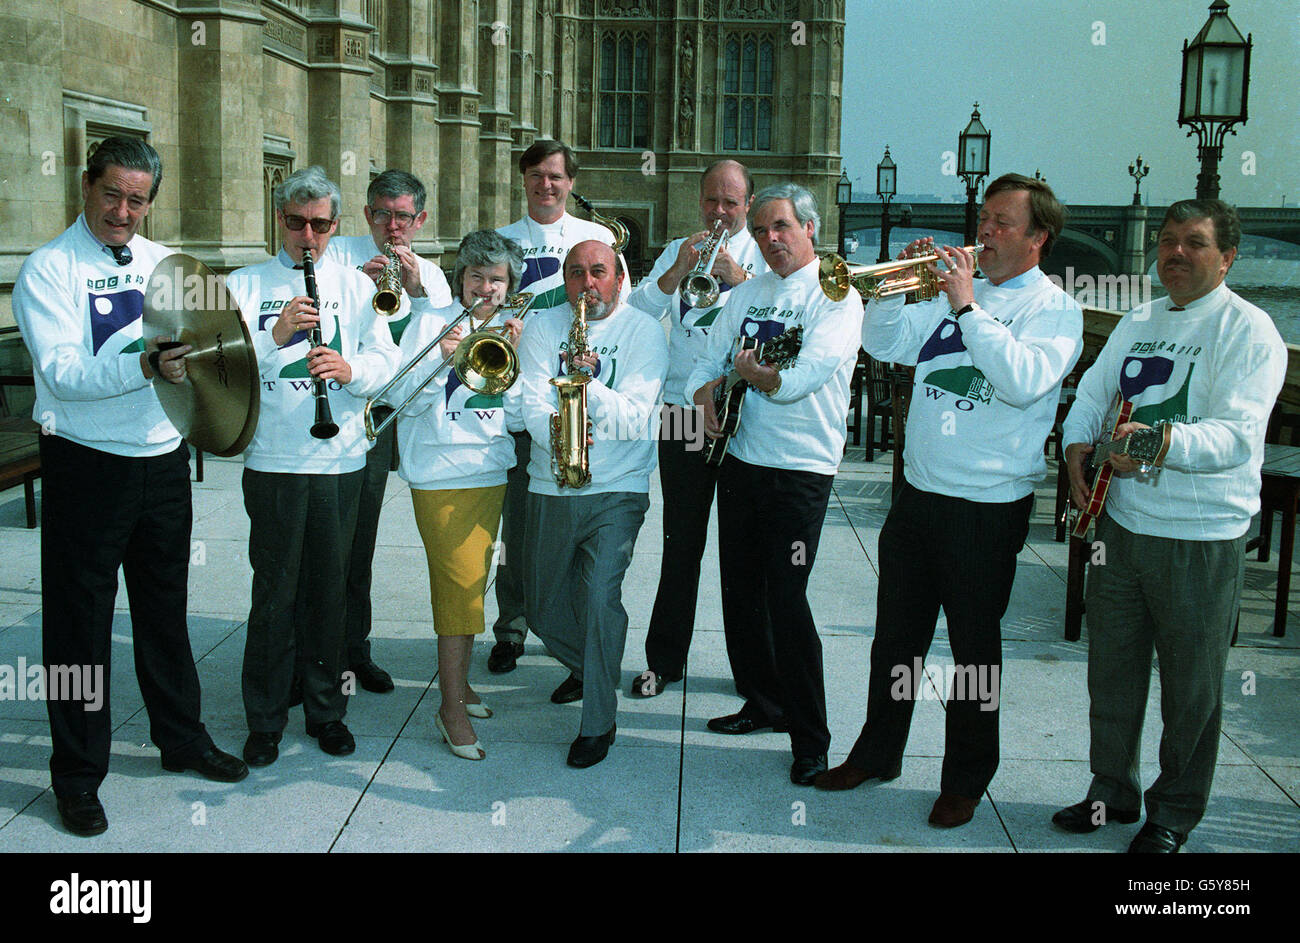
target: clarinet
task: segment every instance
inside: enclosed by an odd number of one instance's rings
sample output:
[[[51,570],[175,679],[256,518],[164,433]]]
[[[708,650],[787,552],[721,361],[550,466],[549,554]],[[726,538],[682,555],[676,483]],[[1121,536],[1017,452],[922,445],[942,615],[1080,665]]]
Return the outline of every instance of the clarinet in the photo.
[[[320,378],[313,378],[312,390],[315,403],[315,421],[310,430],[312,436],[319,439],[327,439],[338,435],[339,428],[333,421],[329,404],[326,381]],[[302,260],[306,292],[319,315],[320,304],[311,251],[303,248]],[[322,337],[318,321],[309,331],[309,344],[312,349],[322,346]]]

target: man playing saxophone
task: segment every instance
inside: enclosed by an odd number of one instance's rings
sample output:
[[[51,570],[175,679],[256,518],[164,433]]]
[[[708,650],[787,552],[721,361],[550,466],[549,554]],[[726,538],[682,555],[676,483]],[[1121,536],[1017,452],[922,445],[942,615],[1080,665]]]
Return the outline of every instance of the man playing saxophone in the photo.
[[[404,171],[391,169],[380,174],[369,184],[364,215],[370,235],[335,237],[329,241],[328,253],[346,266],[358,268],[377,284],[385,271],[397,270],[400,286],[395,293],[398,305],[386,318],[394,343],[399,343],[412,317],[412,299],[423,299],[433,308],[441,308],[453,302],[446,278],[438,265],[414,253],[413,242],[426,220],[426,189],[418,178]],[[370,447],[365,466],[348,571],[345,662],[363,688],[376,694],[393,690],[392,677],[372,660],[370,643],[372,563],[376,541],[378,521],[390,469],[394,467],[395,431],[391,423]],[[384,405],[375,408],[375,420],[380,422],[390,410]]]
[[[346,576],[366,449],[361,417],[365,398],[379,389],[397,369],[398,351],[387,328],[376,317],[370,305],[373,285],[363,275],[324,254],[338,221],[341,192],[319,166],[292,173],[275,191],[274,198],[282,248],[275,259],[232,272],[226,286],[248,322],[260,370],[261,398],[258,427],[244,455],[243,494],[250,521],[249,558],[253,571],[252,598],[242,676],[243,697],[250,734],[244,748],[244,759],[254,767],[274,763],[291,702],[292,678],[299,676],[307,733],[332,755],[350,754],[356,745],[343,721],[347,703],[341,687]],[[314,379],[325,381],[338,434],[325,440],[311,436]],[[320,305],[313,305],[305,289],[304,252],[311,252]],[[313,348],[305,338],[318,325],[323,343]]]
[[[528,623],[577,682],[583,705],[580,731],[568,754],[569,765],[586,768],[604,759],[615,736],[616,695],[628,621],[621,599],[622,582],[648,505],[649,477],[655,462],[655,415],[668,365],[667,344],[662,328],[652,317],[617,300],[625,276],[616,254],[608,245],[594,240],[580,243],[567,254],[562,271],[568,303],[528,316],[519,349],[524,422],[531,437],[526,523],[525,597]],[[552,451],[552,416],[558,412],[555,378],[585,372],[586,417],[564,413],[571,425],[556,438],[582,440],[582,426],[591,423],[587,458],[591,481],[573,488],[562,473],[580,458],[564,449],[558,456]],[[573,322],[580,296],[586,296],[586,353],[569,357],[570,336],[582,333]]]

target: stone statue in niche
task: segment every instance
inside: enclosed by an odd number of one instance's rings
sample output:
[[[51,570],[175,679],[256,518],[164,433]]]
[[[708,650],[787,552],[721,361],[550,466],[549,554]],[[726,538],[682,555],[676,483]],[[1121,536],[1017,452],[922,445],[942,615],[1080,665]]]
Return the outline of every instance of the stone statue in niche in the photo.
[[[679,143],[688,148],[693,138],[693,118],[694,114],[692,102],[690,95],[683,95],[679,110]]]

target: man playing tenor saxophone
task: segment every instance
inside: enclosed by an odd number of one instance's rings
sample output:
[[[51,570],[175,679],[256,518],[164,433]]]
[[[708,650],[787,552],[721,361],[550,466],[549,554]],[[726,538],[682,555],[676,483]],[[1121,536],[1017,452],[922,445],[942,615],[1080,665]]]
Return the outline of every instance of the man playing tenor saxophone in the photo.
[[[667,345],[663,329],[653,317],[618,301],[625,274],[612,248],[592,239],[570,249],[563,266],[567,303],[529,315],[519,348],[524,422],[531,437],[526,524],[525,596],[527,621],[555,657],[580,681],[583,705],[580,731],[567,756],[570,766],[587,767],[604,760],[615,734],[616,695],[628,621],[621,599],[622,582],[648,505],[649,478],[655,462],[656,412],[668,364]],[[574,394],[578,401],[585,394],[586,409],[562,410],[553,450],[552,416],[557,414],[557,386],[551,378],[568,377],[571,387],[578,371],[590,377]],[[586,466],[591,478],[585,482],[581,446],[588,425]],[[585,307],[585,327],[576,312]],[[586,350],[570,351],[571,342]]]

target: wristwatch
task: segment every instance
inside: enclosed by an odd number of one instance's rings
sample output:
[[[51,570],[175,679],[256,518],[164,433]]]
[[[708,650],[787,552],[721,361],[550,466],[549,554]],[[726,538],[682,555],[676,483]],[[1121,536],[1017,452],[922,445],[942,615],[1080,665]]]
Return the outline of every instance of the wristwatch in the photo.
[[[979,307],[974,303],[969,303],[959,310],[953,312],[955,318],[959,319],[961,315],[965,314],[977,309]]]

